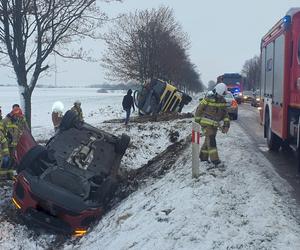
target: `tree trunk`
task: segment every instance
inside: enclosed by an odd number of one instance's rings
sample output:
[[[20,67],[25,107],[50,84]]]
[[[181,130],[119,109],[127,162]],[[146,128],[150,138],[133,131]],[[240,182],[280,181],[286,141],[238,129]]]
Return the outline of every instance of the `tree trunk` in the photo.
[[[31,99],[32,93],[29,88],[23,88],[18,87],[23,90],[20,91],[21,108],[22,107],[24,114],[25,112],[25,117],[30,130],[31,130]]]

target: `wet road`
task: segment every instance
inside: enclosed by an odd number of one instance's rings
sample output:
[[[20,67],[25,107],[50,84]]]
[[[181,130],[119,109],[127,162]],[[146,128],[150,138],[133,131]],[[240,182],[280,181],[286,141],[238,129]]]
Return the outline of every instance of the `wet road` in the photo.
[[[266,142],[266,140],[263,136],[263,127],[260,123],[259,114],[258,110],[249,104],[243,104],[239,106],[239,117],[237,121],[245,131],[252,139],[254,144],[264,155],[271,163],[278,174],[290,184],[293,188],[292,195],[296,200],[300,207],[300,176],[298,172],[297,165],[297,160],[296,155],[293,150],[280,150],[276,152],[269,151]]]

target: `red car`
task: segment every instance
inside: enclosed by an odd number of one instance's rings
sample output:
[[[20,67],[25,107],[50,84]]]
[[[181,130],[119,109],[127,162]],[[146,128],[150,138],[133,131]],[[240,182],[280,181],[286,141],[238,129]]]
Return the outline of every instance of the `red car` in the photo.
[[[46,147],[37,144],[28,130],[23,133],[16,150],[16,157],[18,165],[17,171],[18,173],[14,185],[12,201],[28,223],[34,222],[59,232],[80,236],[85,234],[90,224],[101,217],[108,203],[113,197],[115,191],[118,186],[117,175],[121,159],[129,144],[130,138],[124,133],[120,138],[93,127],[86,123],[79,122],[74,112],[68,111],[63,118],[59,129],[53,137],[47,142]]]

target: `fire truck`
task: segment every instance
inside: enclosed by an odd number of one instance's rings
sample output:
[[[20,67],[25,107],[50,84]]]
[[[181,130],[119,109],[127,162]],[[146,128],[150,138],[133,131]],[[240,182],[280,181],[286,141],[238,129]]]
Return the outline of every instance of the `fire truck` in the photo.
[[[218,83],[221,82],[225,83],[227,86],[228,91],[230,91],[231,92],[238,103],[239,104],[242,102],[243,98],[243,87],[242,80],[243,80],[241,75],[237,73],[226,73],[222,75],[217,77],[217,81]]]
[[[267,143],[270,150],[278,150],[281,146],[283,142],[287,143],[294,149],[300,152],[300,61],[300,8],[294,8],[289,10],[285,16],[275,24],[271,30],[262,38],[261,45],[261,94],[262,98],[261,107],[261,116],[264,127],[264,135],[267,139]]]

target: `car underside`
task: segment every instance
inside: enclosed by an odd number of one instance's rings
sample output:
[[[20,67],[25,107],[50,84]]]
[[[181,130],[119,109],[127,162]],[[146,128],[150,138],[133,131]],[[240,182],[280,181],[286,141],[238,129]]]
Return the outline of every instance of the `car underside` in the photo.
[[[21,159],[18,166],[18,175],[14,184],[13,201],[15,205],[26,219],[48,227],[58,232],[69,233],[79,235],[83,235],[91,223],[96,219],[100,218],[113,196],[118,184],[118,172],[121,160],[129,144],[130,139],[127,135],[123,134],[120,138],[106,132],[93,127],[86,123],[79,122],[73,112],[68,111],[65,115],[60,128],[52,138],[47,142],[46,147],[39,145],[33,146]]]

